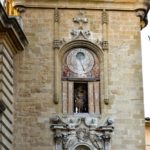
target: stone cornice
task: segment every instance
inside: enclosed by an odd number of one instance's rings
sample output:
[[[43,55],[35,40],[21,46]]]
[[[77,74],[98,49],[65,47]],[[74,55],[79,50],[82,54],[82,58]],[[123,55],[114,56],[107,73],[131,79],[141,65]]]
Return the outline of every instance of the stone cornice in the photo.
[[[137,11],[137,16],[140,17],[141,25],[141,29],[143,29],[146,25],[147,27],[148,21],[148,17],[147,19],[148,10],[150,9],[143,10],[145,9],[139,9],[135,10]]]
[[[15,51],[19,51],[24,50],[28,43],[27,39],[19,24],[16,19],[17,18],[12,17],[8,17],[4,10],[2,5],[0,3],[0,31],[1,37],[3,34],[5,38],[8,37],[12,42],[15,47],[14,46],[15,50]]]
[[[95,10],[97,9],[101,10],[105,9],[110,10],[118,10],[129,11],[133,11],[137,9],[147,9],[147,6],[145,5],[144,4],[144,0],[143,1],[143,2],[139,2],[136,0],[123,0],[125,1],[119,0],[118,1],[112,0],[113,1],[107,0],[90,0],[92,1],[86,0],[83,1],[79,0],[74,0],[70,1],[66,0],[50,0],[52,1],[44,0],[35,0],[37,1],[29,0],[31,1],[23,0],[15,0],[14,6],[15,5],[17,7],[21,6],[25,7],[46,8],[54,8],[77,9],[91,9]],[[85,6],[86,3],[86,8]]]

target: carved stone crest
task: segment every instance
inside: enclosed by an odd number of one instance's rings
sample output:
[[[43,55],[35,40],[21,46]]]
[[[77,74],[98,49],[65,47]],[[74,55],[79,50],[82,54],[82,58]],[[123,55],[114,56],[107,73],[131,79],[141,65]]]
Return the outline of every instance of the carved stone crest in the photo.
[[[81,35],[83,38],[84,39],[88,39],[91,34],[89,30],[83,30],[77,29],[73,29],[71,32],[71,34],[74,40],[75,39],[76,39],[80,37]]]
[[[79,25],[78,29],[72,29],[72,31],[70,33],[73,39],[76,39],[82,37],[84,39],[88,39],[90,37],[91,33],[89,30],[85,29],[84,25],[88,23],[88,19],[87,19],[82,11],[79,11],[79,12],[78,16],[77,16],[73,18],[73,22]]]
[[[88,22],[88,20],[85,16],[83,11],[79,11],[78,16],[74,17],[73,20],[74,23],[78,23],[79,25],[79,29],[82,29],[83,28],[83,24],[87,24]]]
[[[90,134],[88,130],[85,128],[79,128],[76,132],[77,137],[79,141],[82,141],[86,142],[89,138]]]

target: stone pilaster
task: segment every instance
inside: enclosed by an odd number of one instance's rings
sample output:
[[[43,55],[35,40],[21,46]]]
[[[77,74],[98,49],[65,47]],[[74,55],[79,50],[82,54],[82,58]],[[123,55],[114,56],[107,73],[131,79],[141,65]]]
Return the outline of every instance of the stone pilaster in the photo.
[[[102,48],[104,52],[104,102],[105,104],[109,104],[109,99],[108,90],[109,92],[108,85],[108,59],[109,61],[108,54],[109,47],[108,38],[108,12],[105,10],[103,10],[102,15],[102,29],[103,37]]]

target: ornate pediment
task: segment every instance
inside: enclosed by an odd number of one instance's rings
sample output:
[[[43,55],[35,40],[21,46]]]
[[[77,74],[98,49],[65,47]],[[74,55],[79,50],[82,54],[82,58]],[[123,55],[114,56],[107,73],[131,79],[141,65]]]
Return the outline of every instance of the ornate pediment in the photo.
[[[97,150],[104,150],[107,146],[107,150],[110,150],[111,132],[113,132],[114,129],[113,124],[113,120],[109,118],[102,119],[98,117],[94,116],[86,115],[82,114],[82,117],[79,113],[78,115],[58,116],[51,118],[51,124],[52,122],[51,129],[55,132],[54,137],[56,144],[56,150],[64,150],[77,150],[81,148],[79,147],[83,147],[84,149]]]

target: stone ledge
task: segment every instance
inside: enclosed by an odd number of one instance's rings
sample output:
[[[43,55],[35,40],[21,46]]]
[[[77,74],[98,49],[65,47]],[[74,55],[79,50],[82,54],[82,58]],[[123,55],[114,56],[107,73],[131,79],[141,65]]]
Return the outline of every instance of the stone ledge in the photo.
[[[20,0],[15,0],[14,5],[15,7],[22,8],[27,8],[29,7],[34,8],[32,7],[39,8],[53,8],[78,9],[82,9],[83,7],[84,11],[86,9],[96,10],[97,9],[101,10],[105,9],[110,10],[119,10],[134,11],[137,9],[147,9],[147,7],[144,2],[145,2],[144,0],[140,2],[137,0],[90,0],[83,0],[85,1],[78,0],[74,0],[70,1],[66,0],[50,0],[52,1],[44,0],[39,0],[35,1],[31,0],[32,1]]]

